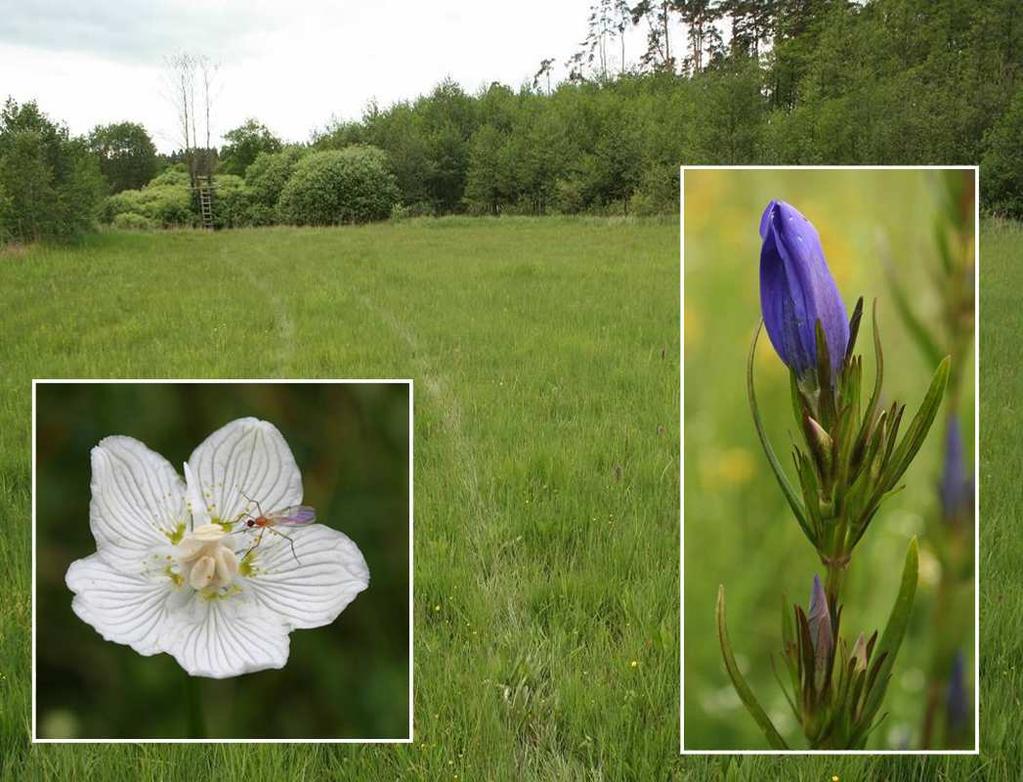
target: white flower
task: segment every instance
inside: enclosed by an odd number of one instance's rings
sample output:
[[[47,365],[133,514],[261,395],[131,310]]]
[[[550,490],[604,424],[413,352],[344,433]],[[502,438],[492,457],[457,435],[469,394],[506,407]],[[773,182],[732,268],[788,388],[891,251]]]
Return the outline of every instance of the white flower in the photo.
[[[343,533],[319,524],[279,528],[264,532],[250,521],[284,511],[302,502],[302,477],[284,437],[272,424],[252,418],[234,420],[208,437],[188,458],[183,482],[167,460],[130,436],[105,437],[92,451],[90,524],[98,552],[71,564],[66,575],[74,612],[109,641],[126,644],[142,655],[169,652],[190,675],[220,678],[284,666],[289,656],[289,631],[329,625],[369,582],[368,566],[357,546]]]

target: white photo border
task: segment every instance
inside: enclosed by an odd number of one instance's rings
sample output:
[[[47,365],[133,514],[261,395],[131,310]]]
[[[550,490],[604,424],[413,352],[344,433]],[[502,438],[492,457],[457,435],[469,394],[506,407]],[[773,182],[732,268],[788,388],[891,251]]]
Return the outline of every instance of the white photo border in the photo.
[[[30,744],[356,744],[412,744],[414,740],[414,453],[414,380],[409,378],[351,379],[302,379],[256,378],[186,379],[180,378],[141,379],[77,378],[38,378],[32,380],[31,516],[31,542],[32,552],[31,575],[31,710]],[[204,385],[208,384],[291,385],[406,385],[408,393],[408,697],[407,737],[390,738],[249,739],[245,738],[171,739],[157,738],[139,739],[109,738],[41,738],[37,736],[36,661],[36,578],[37,574],[36,525],[36,461],[37,451],[36,386],[60,384],[153,384]]]

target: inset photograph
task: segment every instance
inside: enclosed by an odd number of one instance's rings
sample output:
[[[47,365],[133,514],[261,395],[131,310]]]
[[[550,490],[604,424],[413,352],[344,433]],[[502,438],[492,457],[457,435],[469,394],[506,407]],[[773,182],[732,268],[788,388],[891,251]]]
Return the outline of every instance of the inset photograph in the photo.
[[[168,740],[226,740],[411,741],[411,381],[234,382],[35,381],[34,396],[33,740],[43,741]]]
[[[977,178],[976,168],[693,168],[682,169],[683,317],[682,752],[977,752],[977,412],[976,408]]]

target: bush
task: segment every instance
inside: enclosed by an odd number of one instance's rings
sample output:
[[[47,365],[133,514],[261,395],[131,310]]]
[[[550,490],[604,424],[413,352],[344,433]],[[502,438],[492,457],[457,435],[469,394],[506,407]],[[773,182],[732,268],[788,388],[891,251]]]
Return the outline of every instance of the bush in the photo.
[[[275,209],[281,194],[300,159],[307,153],[305,149],[298,147],[289,147],[280,152],[274,153],[261,152],[246,170],[245,179],[253,203],[263,206],[270,210]]]
[[[433,217],[438,216],[432,205],[429,201],[421,201],[409,204],[397,202],[391,210],[390,219],[397,221],[414,218]]]
[[[184,164],[179,163],[165,169],[152,179],[145,187],[170,186],[179,186],[190,187],[191,183],[190,177]]]
[[[81,140],[70,138],[66,127],[53,123],[31,102],[20,105],[9,99],[0,112],[0,237],[25,242],[45,239],[72,240],[92,228],[105,185],[96,160]]]
[[[221,171],[226,174],[243,175],[260,153],[278,153],[282,147],[281,142],[265,125],[250,117],[244,124],[224,134],[224,143],[220,151],[220,159]]]
[[[93,129],[88,140],[90,150],[97,158],[100,170],[109,187],[109,192],[116,193],[124,190],[141,188],[153,177],[157,169],[157,153],[149,134],[141,124],[130,122],[122,122],[114,124],[99,126]]]
[[[156,224],[149,218],[134,212],[124,212],[116,215],[112,222],[114,228],[125,230],[150,230],[156,227]]]
[[[186,184],[157,184],[161,181],[166,182],[171,178],[158,177],[141,190],[126,190],[109,197],[105,200],[100,210],[100,218],[102,222],[115,224],[118,215],[132,213],[143,216],[163,227],[189,226],[195,223],[195,216],[192,206],[191,192],[185,174]]]
[[[299,162],[281,194],[277,211],[283,222],[301,225],[328,225],[344,223],[355,223],[386,219],[398,199],[398,189],[393,175],[389,172],[385,153],[377,148],[366,146],[351,146],[341,150],[320,152],[308,155]]]
[[[1002,215],[1019,219],[1023,218],[1023,87],[1015,95],[1006,112],[984,138],[986,150],[981,163],[982,192],[986,208]]]
[[[213,183],[215,189],[213,203],[214,224],[215,228],[235,228],[265,223],[255,221],[253,214],[253,204],[251,194],[243,179],[235,175],[226,174],[214,176]],[[263,219],[263,207],[259,211],[259,220]]]

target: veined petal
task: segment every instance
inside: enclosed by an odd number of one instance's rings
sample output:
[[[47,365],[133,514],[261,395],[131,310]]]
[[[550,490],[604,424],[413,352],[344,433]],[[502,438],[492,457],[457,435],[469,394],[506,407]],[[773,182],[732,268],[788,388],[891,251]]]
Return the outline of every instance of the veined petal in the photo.
[[[290,449],[280,432],[271,423],[250,417],[235,420],[213,433],[195,449],[189,459],[186,472],[189,482],[189,496],[194,509],[200,515],[207,513],[211,520],[235,521],[250,513],[258,513],[256,502],[265,514],[301,503],[302,496],[301,475]]]
[[[306,527],[290,528],[285,532],[293,543],[271,532],[265,534],[261,543],[249,556],[251,575],[242,582],[261,604],[288,623],[291,628],[311,628],[330,624],[369,583],[369,569],[362,554],[354,542],[340,531],[318,524]]]
[[[169,616],[177,604],[178,591],[170,577],[163,575],[130,575],[117,571],[97,554],[71,563],[65,578],[68,587],[75,595],[71,607],[79,617],[98,631],[105,640],[128,645],[142,655],[151,655],[164,651],[161,640],[165,635]]]
[[[100,555],[114,567],[128,574],[140,573],[144,568],[143,562],[154,547],[168,544],[170,537],[178,531],[186,518],[185,485],[167,460],[134,438],[123,436],[105,437],[91,452],[92,471],[90,514],[90,524]]]
[[[268,669],[280,669],[286,664],[289,652],[288,629],[284,623],[248,595],[242,593],[211,599],[194,592],[191,601],[173,616],[167,649],[189,675],[220,679]]]
[[[197,528],[211,523],[211,515],[207,503],[200,489],[200,483],[196,478],[188,462],[184,462],[183,468],[186,484],[186,500],[188,512],[192,515],[190,527]]]

